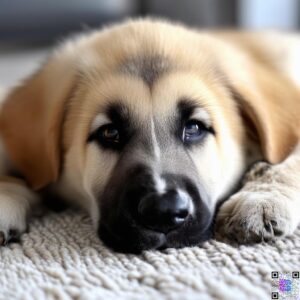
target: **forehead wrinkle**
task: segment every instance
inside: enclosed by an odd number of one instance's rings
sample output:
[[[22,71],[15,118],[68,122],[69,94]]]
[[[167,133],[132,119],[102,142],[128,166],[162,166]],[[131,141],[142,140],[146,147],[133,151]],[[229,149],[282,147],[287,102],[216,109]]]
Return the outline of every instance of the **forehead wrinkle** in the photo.
[[[120,69],[122,73],[128,74],[132,76],[139,77],[151,88],[156,80],[162,75],[170,70],[171,68],[169,61],[165,58],[159,55],[150,55],[148,56],[140,56],[128,59],[122,64]]]

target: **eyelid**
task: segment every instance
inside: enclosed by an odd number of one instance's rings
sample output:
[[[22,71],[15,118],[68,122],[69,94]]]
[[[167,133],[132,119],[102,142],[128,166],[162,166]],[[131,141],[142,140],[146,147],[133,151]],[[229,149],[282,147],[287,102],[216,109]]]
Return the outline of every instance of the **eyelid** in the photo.
[[[196,108],[193,113],[190,117],[189,120],[194,120],[199,121],[204,124],[207,128],[210,128],[212,126],[212,122],[210,116],[207,111],[202,108]]]
[[[91,124],[90,128],[89,133],[92,134],[99,128],[104,125],[111,123],[111,120],[104,114],[98,114],[94,119],[92,123]]]

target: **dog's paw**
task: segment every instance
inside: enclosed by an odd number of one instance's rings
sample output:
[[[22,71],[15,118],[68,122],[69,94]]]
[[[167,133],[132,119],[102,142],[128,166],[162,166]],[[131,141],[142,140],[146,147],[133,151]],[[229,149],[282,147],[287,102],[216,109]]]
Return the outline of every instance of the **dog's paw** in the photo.
[[[7,243],[19,240],[20,235],[26,231],[27,225],[27,203],[23,201],[20,201],[20,199],[12,198],[6,195],[0,195],[0,246],[6,245]]]
[[[265,241],[291,234],[295,230],[297,223],[293,221],[293,213],[289,204],[290,199],[286,199],[285,196],[275,191],[262,192],[256,191],[241,191],[234,195],[226,202],[222,205],[216,219],[216,235],[217,239],[226,240],[232,240],[241,243],[249,243]]]
[[[264,177],[263,181],[264,183],[268,180],[269,182],[271,177],[272,178],[274,175],[274,170],[273,172],[274,166],[272,166],[268,163],[267,162],[259,161],[252,165],[250,169],[245,175],[243,179],[243,184],[245,184],[252,181],[256,181],[260,179],[262,177]],[[270,174],[272,176],[267,176]]]

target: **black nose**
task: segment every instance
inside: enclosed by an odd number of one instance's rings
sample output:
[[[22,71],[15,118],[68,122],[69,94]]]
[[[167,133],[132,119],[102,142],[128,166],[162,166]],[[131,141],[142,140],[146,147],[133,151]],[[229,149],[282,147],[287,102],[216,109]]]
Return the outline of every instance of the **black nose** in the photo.
[[[162,195],[155,194],[153,193],[143,198],[140,202],[138,208],[138,212],[141,223],[146,227],[156,231],[162,232],[166,233],[182,225],[189,215],[191,206],[192,205],[190,197],[187,194],[183,193],[180,194],[173,190],[172,190]]]

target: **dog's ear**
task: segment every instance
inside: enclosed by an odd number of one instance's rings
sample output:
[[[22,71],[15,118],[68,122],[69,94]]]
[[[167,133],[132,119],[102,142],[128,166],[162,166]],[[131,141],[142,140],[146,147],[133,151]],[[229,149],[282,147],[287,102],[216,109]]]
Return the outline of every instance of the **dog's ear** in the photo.
[[[70,95],[74,82],[74,73],[72,64],[69,58],[64,56],[56,54],[32,77],[20,86],[14,89],[6,98],[1,108],[0,127],[0,132],[9,156],[14,166],[25,178],[30,186],[35,189],[39,189],[56,180],[59,174],[61,162],[61,135],[66,101]]]
[[[273,164],[283,161],[291,152],[299,141],[300,123],[300,90],[287,78],[283,75],[277,74],[275,75],[270,71],[265,70],[261,68],[254,68],[255,72],[252,77],[251,81],[240,83],[239,80],[235,80],[233,86],[232,93],[237,103],[241,114],[245,122],[246,127],[256,134],[262,149],[264,159]]]

